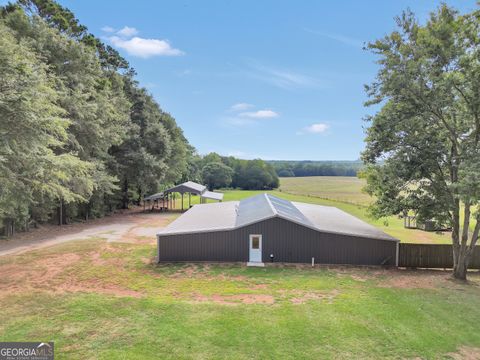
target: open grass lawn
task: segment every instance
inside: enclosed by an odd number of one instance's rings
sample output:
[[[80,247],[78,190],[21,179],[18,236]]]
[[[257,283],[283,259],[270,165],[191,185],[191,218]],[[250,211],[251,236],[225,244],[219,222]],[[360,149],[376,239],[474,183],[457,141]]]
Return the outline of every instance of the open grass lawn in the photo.
[[[331,200],[367,206],[371,203],[372,198],[361,190],[366,184],[365,180],[356,177],[322,176],[315,176],[313,177],[289,177],[281,178],[280,187],[280,191],[298,195],[308,195],[313,196],[327,200]]]
[[[281,358],[328,359],[434,359],[451,357],[480,356],[480,273],[472,274],[470,284],[454,283],[445,272],[342,268],[328,269],[303,267],[277,268],[247,268],[241,265],[155,265],[153,261],[155,250],[154,241],[140,236],[128,243],[109,243],[99,238],[72,242],[19,255],[0,257],[0,302],[1,306],[0,341],[55,340],[56,359],[143,359],[147,358],[178,359],[277,359]]]

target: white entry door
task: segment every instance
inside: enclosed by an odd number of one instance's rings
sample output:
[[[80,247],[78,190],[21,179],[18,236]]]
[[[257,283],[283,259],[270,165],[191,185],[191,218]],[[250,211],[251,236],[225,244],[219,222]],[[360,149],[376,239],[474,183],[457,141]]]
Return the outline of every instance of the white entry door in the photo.
[[[262,261],[262,235],[250,235],[249,240],[249,262],[256,262],[261,263]]]

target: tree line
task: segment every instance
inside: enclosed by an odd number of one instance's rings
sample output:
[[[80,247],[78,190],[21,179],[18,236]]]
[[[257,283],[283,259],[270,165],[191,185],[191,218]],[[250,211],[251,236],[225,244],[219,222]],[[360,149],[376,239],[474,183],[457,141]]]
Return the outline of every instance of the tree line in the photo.
[[[317,176],[357,176],[358,171],[362,170],[363,164],[361,161],[268,161],[274,168],[279,177],[294,177]]]
[[[191,173],[192,178],[208,186],[210,190],[221,188],[239,188],[245,190],[267,190],[279,187],[279,179],[272,165],[260,159],[250,160],[237,159],[231,156],[221,156],[216,153],[210,153],[204,156],[195,156],[191,162],[195,168]]]
[[[0,8],[0,221],[7,235],[18,229],[26,228],[35,222],[58,221],[61,225],[72,219],[98,217],[137,202],[146,194],[156,191],[161,184],[172,184],[188,177],[194,151],[171,115],[161,109],[147,90],[141,87],[135,79],[135,71],[118,52],[95,37],[77,20],[72,12],[51,0],[20,0]]]

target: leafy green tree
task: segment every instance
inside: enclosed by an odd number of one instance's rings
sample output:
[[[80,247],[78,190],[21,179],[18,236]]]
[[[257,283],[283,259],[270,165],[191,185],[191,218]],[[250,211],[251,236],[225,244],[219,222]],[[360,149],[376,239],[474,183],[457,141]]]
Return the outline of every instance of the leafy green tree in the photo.
[[[109,158],[108,151],[111,146],[120,143],[125,135],[129,116],[128,109],[129,101],[125,97],[123,80],[119,74],[108,70],[103,70],[94,49],[64,35],[37,16],[29,17],[19,8],[5,15],[4,21],[14,30],[19,41],[29,42],[36,53],[47,61],[50,72],[57,75],[55,85],[59,105],[64,109],[66,118],[70,119],[70,125],[68,129],[68,145],[63,151],[74,151],[81,160],[90,162],[93,169],[92,177],[88,180],[94,181],[94,190],[104,195],[110,194],[118,188],[116,184],[117,178],[108,172],[104,162]],[[96,206],[90,201],[83,206],[71,203],[69,208],[63,210],[61,215],[75,217],[82,212],[86,218],[90,208]]]
[[[214,152],[211,152],[203,157],[203,165],[202,167],[208,164],[209,163],[213,163],[213,162],[217,163],[221,162],[229,166],[225,160],[224,158],[223,158],[218,154]]]
[[[65,113],[57,104],[59,97],[55,88],[58,79],[48,71],[48,66],[25,44],[17,41],[12,30],[8,28],[0,20],[0,178],[0,218],[8,222],[6,229],[13,229],[12,223],[22,224],[32,216],[31,208],[35,207],[37,214],[40,218],[47,218],[52,208],[43,206],[47,203],[69,203],[75,201],[84,201],[92,194],[93,186],[90,176],[93,169],[90,164],[79,159],[74,152],[66,150],[68,142],[68,129],[70,122],[64,118]],[[6,230],[8,235],[12,230]]]
[[[367,131],[367,147],[363,154],[364,161],[369,165],[366,171],[367,191],[378,199],[371,210],[377,216],[414,213],[420,221],[431,219],[450,225],[452,229],[454,276],[459,279],[466,279],[469,262],[480,231],[480,118],[480,11],[462,16],[444,4],[432,15],[424,27],[416,21],[412,13],[406,11],[397,21],[399,29],[382,39],[368,45],[369,49],[379,56],[380,69],[375,82],[366,88],[371,100],[367,104],[378,104],[382,107],[373,117],[369,118],[370,125]]]
[[[195,151],[194,147],[189,146],[190,148],[187,153],[188,153],[186,170],[183,175],[180,181],[183,182],[189,181],[193,181],[199,183],[203,181],[201,176],[202,162],[202,158]]]
[[[130,122],[128,126],[127,136],[122,143],[111,147],[110,153],[113,157],[112,170],[119,177],[121,188],[121,203],[123,208],[127,208],[133,198],[140,200],[147,192],[156,191],[160,181],[164,179],[167,168],[166,160],[171,152],[171,143],[169,135],[161,121],[162,114],[158,106],[146,91],[137,87],[135,82],[126,82],[127,93],[132,105],[130,112]]]
[[[71,11],[52,0],[19,0],[15,3],[0,7],[0,22],[5,33],[5,52],[0,64],[0,82],[18,78],[18,101],[14,102],[15,97],[7,92],[0,94],[4,101],[1,129],[13,139],[20,161],[13,162],[10,152],[13,145],[5,144],[5,154],[0,153],[2,172],[12,180],[0,190],[0,220],[8,217],[10,222],[21,224],[27,218],[44,221],[58,217],[62,224],[70,218],[101,216],[119,206],[126,206],[142,198],[145,193],[154,192],[166,184],[179,181],[189,169],[194,151],[173,118],[161,109],[151,96],[134,81],[135,72],[116,50],[104,44],[79,22]],[[24,116],[26,122],[50,117],[50,127],[43,129],[41,119],[33,140],[27,131],[22,131],[22,121],[18,122],[18,132],[12,134],[11,128],[19,116]],[[18,59],[10,48],[18,48],[18,54],[26,54],[27,65],[15,64]],[[23,84],[30,86],[31,91],[44,92],[36,99],[29,99],[32,95]],[[36,157],[20,147],[31,143]],[[23,184],[16,184],[14,178],[30,178]],[[16,198],[21,207],[10,205]],[[22,197],[12,191],[22,189]],[[38,74],[27,69],[38,68]],[[11,111],[19,111],[13,116]]]
[[[195,150],[188,142],[183,133],[183,131],[176,123],[175,119],[169,114],[162,111],[161,114],[161,122],[167,131],[169,135],[172,144],[170,153],[166,160],[168,167],[165,176],[164,182],[173,183],[179,182],[187,171],[188,161],[194,152]]]
[[[210,162],[203,167],[202,172],[202,178],[204,183],[208,186],[209,190],[212,190],[216,188],[227,187],[231,184],[232,181],[233,169],[220,162]]]
[[[279,186],[279,179],[272,165],[268,164],[264,161],[259,159],[254,160],[242,160],[235,169],[234,183],[236,187],[239,187],[246,190],[264,190],[276,188]]]

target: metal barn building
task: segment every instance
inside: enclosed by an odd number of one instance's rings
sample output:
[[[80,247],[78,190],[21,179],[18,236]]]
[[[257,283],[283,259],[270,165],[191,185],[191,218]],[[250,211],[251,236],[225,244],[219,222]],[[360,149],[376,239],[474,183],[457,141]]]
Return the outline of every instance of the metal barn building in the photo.
[[[336,208],[288,201],[268,194],[262,194],[239,201],[196,205],[189,210],[157,234],[158,262],[196,262],[200,261],[221,262],[245,262],[250,265],[261,266],[266,262],[307,263],[328,264],[381,265],[398,265],[398,245],[399,241],[376,228]]]

